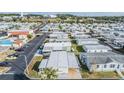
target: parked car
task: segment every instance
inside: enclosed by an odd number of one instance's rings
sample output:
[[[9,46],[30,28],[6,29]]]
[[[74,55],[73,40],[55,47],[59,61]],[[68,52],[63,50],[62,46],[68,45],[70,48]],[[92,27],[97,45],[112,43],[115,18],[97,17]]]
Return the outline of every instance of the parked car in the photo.
[[[11,62],[0,62],[0,66],[7,66],[11,65]]]
[[[8,55],[6,59],[11,60],[9,59],[13,60],[11,59],[15,59],[20,55],[16,53],[17,54]]]
[[[36,37],[39,37],[41,35],[36,35]]]
[[[15,51],[20,51],[18,52],[24,51],[24,48],[18,48],[20,49],[16,49]]]
[[[11,47],[10,50],[14,50],[14,47]]]
[[[17,54],[13,54],[12,56],[17,57],[20,55],[16,53]]]

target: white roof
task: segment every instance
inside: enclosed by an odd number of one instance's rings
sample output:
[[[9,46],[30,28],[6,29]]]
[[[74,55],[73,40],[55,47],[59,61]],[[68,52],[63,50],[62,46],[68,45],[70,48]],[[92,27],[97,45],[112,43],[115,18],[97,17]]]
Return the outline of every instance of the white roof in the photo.
[[[84,35],[81,34],[77,34],[79,35],[75,35],[75,37],[92,37],[90,35],[82,34]]]
[[[53,37],[60,38],[68,38],[68,34],[62,33],[58,34],[51,34],[49,35],[51,39]]]
[[[56,31],[58,32],[54,32],[51,34],[66,34],[64,32],[60,32]]]
[[[48,42],[50,43],[46,43],[45,42],[44,47],[58,47],[67,46],[71,46],[71,42]]]
[[[47,67],[60,68],[68,68],[68,66],[67,53],[65,51],[61,51],[59,52],[51,52],[47,66]]]
[[[98,44],[93,45],[93,44],[89,45],[84,45],[85,48],[89,50],[93,50],[96,49],[94,50],[102,49],[107,50],[111,50],[111,48],[110,47]]]
[[[68,61],[67,56],[67,52],[63,52],[65,51],[61,52],[58,52],[58,67],[61,68],[68,68]]]
[[[47,67],[50,68],[51,67],[57,69],[58,65],[57,61],[58,63],[58,53],[56,52],[51,52],[48,62]]]
[[[124,38],[115,38],[116,41],[124,41]]]
[[[41,69],[42,68],[46,68],[46,67],[48,60],[49,59],[43,59],[40,64],[38,68]]]
[[[50,68],[51,67],[55,69],[64,68],[79,68],[78,65],[76,57],[74,54],[75,53],[69,53],[65,51],[58,51],[56,52],[51,52],[50,56],[48,60],[47,66],[45,67]]]
[[[85,38],[83,39],[79,39],[77,40],[86,41],[100,41],[98,39],[94,38]]]
[[[49,42],[68,42],[72,41],[68,38],[60,38],[56,39],[49,39]]]
[[[88,38],[84,39],[78,39],[77,41],[79,45],[86,44],[99,44],[98,39],[92,38]]]
[[[68,58],[69,64],[69,68],[79,68],[77,61],[78,61],[75,55],[73,54],[75,53],[68,53]]]
[[[27,30],[23,29],[25,30],[11,30],[8,32],[29,32],[34,30]]]

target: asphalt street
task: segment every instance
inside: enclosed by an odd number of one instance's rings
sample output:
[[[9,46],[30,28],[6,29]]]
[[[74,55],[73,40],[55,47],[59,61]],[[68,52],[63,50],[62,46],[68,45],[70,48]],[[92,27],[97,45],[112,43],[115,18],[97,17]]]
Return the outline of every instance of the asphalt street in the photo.
[[[24,75],[24,71],[26,68],[26,64],[24,58],[24,54],[27,58],[27,63],[29,64],[35,53],[40,45],[42,45],[43,41],[44,41],[48,34],[45,33],[45,34],[39,36],[34,38],[33,40],[27,43],[27,44],[30,46],[26,48],[25,47],[24,52],[20,53],[20,55],[17,59],[12,61],[11,63],[11,67],[12,67],[10,71],[9,71],[5,74],[1,74],[0,76],[0,80],[27,80],[28,78]]]

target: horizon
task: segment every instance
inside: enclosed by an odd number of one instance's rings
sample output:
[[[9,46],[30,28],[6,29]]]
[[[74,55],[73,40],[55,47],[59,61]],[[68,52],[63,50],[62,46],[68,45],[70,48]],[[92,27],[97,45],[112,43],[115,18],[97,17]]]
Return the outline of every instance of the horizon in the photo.
[[[23,12],[24,15],[30,14],[41,15],[50,15],[63,14],[71,14],[77,16],[90,16],[91,17],[100,16],[98,17],[103,16],[124,16],[124,12]],[[21,12],[0,12],[0,14],[21,14]]]

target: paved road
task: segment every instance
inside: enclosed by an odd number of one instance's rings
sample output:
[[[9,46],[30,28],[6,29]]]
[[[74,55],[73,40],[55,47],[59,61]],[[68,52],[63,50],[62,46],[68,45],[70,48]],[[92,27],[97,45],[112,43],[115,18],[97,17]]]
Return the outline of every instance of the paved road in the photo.
[[[112,52],[123,55],[124,54],[116,50],[108,44],[102,41],[98,42],[101,43],[103,45],[110,47],[112,50]]]
[[[24,57],[23,55],[27,56],[27,60],[28,64],[29,64],[32,58],[37,50],[37,49],[43,42],[47,36],[49,34],[44,34],[38,37],[35,37],[32,41],[28,42],[29,46],[29,47],[25,49],[23,53],[19,53],[23,56],[19,56],[16,60],[12,61],[11,67],[12,67],[10,71],[8,73],[0,75],[0,80],[22,80],[29,79],[24,75],[24,71],[26,67],[26,66],[25,62]]]

